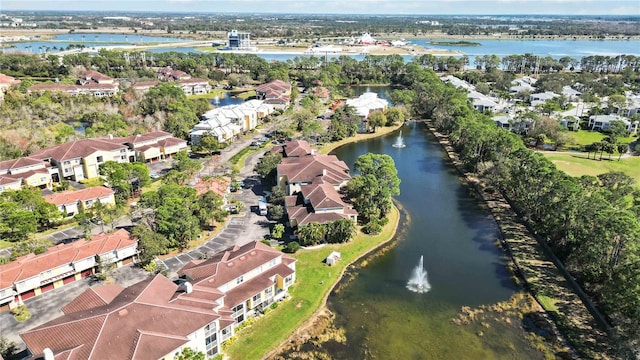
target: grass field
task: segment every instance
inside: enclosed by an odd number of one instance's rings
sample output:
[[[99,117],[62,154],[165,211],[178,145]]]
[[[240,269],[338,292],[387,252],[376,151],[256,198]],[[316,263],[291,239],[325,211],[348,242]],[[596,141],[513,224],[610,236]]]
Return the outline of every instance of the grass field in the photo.
[[[389,222],[378,236],[369,236],[359,233],[355,239],[346,244],[335,244],[312,250],[301,250],[293,256],[297,259],[297,279],[295,284],[290,288],[291,298],[287,301],[280,303],[277,309],[271,311],[250,326],[242,329],[235,340],[226,351],[227,358],[247,360],[263,358],[269,351],[275,349],[291,335],[294,331],[302,326],[319,309],[323,306],[327,295],[341,276],[343,270],[348,264],[382,243],[390,239],[394,234],[399,217],[399,211],[394,207],[389,216]],[[335,265],[330,267],[323,263],[325,257],[333,250],[341,252],[342,260]]]
[[[570,132],[570,136],[573,140],[569,142],[575,145],[588,145],[597,142],[601,141],[609,135],[595,131],[580,130],[582,131]],[[635,137],[626,137],[622,138],[618,138],[620,143],[629,143],[635,139]]]
[[[616,155],[613,155],[610,161],[607,154],[603,155],[603,160],[593,160],[593,155],[591,155],[592,159],[587,159],[587,153],[551,152],[545,152],[545,156],[551,160],[556,165],[558,169],[565,171],[569,175],[577,177],[584,175],[590,175],[594,176],[611,171],[620,171],[634,178],[640,186],[640,157],[635,156],[623,158],[619,161]]]
[[[0,238],[0,249],[8,248],[13,246],[15,244],[13,243],[5,240],[1,240]]]

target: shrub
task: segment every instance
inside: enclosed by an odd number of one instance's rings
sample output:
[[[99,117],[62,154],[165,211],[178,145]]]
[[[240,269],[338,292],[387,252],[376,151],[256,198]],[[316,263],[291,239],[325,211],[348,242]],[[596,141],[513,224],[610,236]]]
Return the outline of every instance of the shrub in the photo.
[[[283,249],[284,252],[288,253],[292,253],[292,254],[296,252],[300,249],[300,245],[298,242],[294,241],[293,242],[289,242]]]
[[[374,235],[381,233],[382,227],[377,221],[373,220],[363,226],[362,230],[365,234]]]
[[[31,315],[29,311],[25,305],[20,305],[15,308],[11,310],[11,312],[19,323],[27,320],[31,317]]]
[[[151,273],[156,273],[158,269],[157,265],[155,261],[152,261],[147,264],[148,265],[143,266],[143,269],[148,272]]]

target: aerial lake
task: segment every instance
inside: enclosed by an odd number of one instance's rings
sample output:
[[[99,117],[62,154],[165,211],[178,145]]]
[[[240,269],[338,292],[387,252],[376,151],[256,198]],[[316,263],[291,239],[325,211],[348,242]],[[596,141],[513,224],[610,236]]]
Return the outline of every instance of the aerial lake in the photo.
[[[494,54],[501,57],[507,55],[528,53],[540,56],[550,56],[557,58],[568,56],[579,59],[584,56],[595,55],[604,55],[613,56],[623,54],[640,55],[640,40],[484,40],[473,40],[478,46],[454,46],[430,44],[430,40],[426,39],[410,40],[410,43],[429,49],[457,51],[471,57]],[[134,34],[90,34],[72,33],[57,35],[53,40],[32,41],[9,43],[15,47],[2,49],[9,52],[18,51],[36,53],[58,52],[67,49],[69,45],[90,47],[116,45],[154,44],[186,42],[191,40],[169,37],[150,36]],[[296,54],[282,54],[266,52],[256,54],[268,61],[287,61],[299,56],[311,56]],[[169,45],[145,50],[153,53],[174,51],[185,53],[193,52],[202,53],[191,47],[176,47]],[[342,55],[352,57],[358,60],[364,59],[365,55],[357,53],[326,54],[331,59]],[[411,60],[413,55],[401,55],[406,61]],[[452,42],[469,39],[451,39]],[[323,53],[318,55],[320,57],[324,57]]]
[[[336,325],[346,330],[347,344],[329,344],[324,349],[335,359],[373,358],[378,359],[541,359],[541,355],[529,347],[519,326],[505,326],[494,324],[487,328],[471,325],[455,325],[452,320],[463,306],[474,307],[506,300],[517,291],[505,268],[501,250],[493,243],[499,236],[497,224],[455,172],[435,138],[418,123],[409,123],[401,128],[404,148],[398,146],[399,132],[377,138],[346,145],[333,152],[352,167],[358,156],[367,153],[387,154],[393,157],[401,180],[401,194],[396,198],[404,212],[395,241],[395,246],[381,255],[370,260],[367,266],[355,271],[355,278],[329,299],[328,305],[336,314]],[[428,292],[420,293],[409,290],[406,286],[422,256],[430,288]]]

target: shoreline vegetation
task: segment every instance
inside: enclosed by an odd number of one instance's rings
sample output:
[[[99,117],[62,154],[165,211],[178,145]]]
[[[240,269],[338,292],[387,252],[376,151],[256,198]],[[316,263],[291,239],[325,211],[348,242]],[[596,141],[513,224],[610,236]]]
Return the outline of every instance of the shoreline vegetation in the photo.
[[[471,47],[476,46],[482,46],[482,44],[477,42],[465,41],[437,41],[433,40],[428,43],[435,45],[446,46],[467,46]]]
[[[569,283],[573,279],[567,279],[549,256],[549,251],[535,238],[500,192],[490,187],[484,181],[464,171],[461,163],[447,136],[438,132],[431,124],[427,123],[427,130],[436,137],[452,164],[486,206],[498,225],[501,233],[499,244],[505,251],[509,258],[508,268],[527,292],[531,294],[560,331],[562,339],[560,344],[567,342],[573,348],[568,351],[581,357],[593,359],[607,359],[616,358],[612,340],[602,328],[606,326],[603,319],[596,319],[589,309],[594,304],[585,304],[576,290]]]

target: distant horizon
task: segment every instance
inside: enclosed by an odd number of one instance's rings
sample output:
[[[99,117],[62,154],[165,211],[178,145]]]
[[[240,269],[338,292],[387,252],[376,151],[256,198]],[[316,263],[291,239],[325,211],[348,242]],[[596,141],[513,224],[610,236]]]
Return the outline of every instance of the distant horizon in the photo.
[[[640,15],[640,3],[636,0],[455,0],[351,0],[347,2],[336,0],[297,0],[293,1],[281,0],[272,0],[268,2],[257,0],[235,0],[231,2],[224,0],[110,0],[106,1],[86,0],[2,0],[2,8],[0,12],[13,11],[86,12],[194,14],[212,14],[299,15],[346,15],[431,16],[622,16],[636,17]]]

